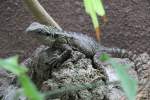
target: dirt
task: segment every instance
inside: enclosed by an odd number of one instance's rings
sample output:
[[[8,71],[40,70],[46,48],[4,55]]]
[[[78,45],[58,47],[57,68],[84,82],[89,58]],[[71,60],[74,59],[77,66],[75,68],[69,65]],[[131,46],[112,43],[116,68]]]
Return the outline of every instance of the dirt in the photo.
[[[150,16],[150,2],[147,0],[104,0],[106,11],[109,18],[109,20],[108,24],[102,26],[103,35],[102,40],[102,44],[109,47],[117,47],[124,48],[130,50],[135,50],[139,52],[139,53],[144,52],[148,52],[150,55]],[[30,13],[23,3],[22,0],[0,0],[1,1],[0,6],[0,57],[4,58],[10,56],[18,54],[21,56],[21,59],[28,57],[37,46],[40,45],[36,40],[32,39],[29,35],[24,32],[27,26],[35,20]],[[42,4],[46,9],[51,16],[56,20],[64,30],[79,32],[81,32],[87,34],[91,36],[94,36],[94,32],[90,17],[85,13],[84,8],[82,1],[83,0],[40,0]]]

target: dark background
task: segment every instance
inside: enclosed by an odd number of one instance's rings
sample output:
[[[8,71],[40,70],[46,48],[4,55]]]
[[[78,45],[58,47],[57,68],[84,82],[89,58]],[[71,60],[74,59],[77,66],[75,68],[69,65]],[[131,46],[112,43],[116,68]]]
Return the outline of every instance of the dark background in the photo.
[[[123,48],[134,51],[136,50],[140,53],[144,52],[148,52],[150,55],[150,2],[147,0],[104,0],[106,11],[109,18],[109,22],[106,26],[102,25],[102,29],[103,33],[102,42],[101,44],[109,47],[118,47]],[[32,38],[26,33],[24,31],[28,26],[31,22],[35,21],[31,14],[24,4],[22,0],[0,0],[0,57],[6,57],[18,54],[20,55],[21,59],[28,57],[35,49],[40,43]],[[82,1],[84,0],[40,0],[41,3],[48,12],[64,30],[70,31],[81,32],[87,34],[91,36],[94,36],[94,30],[92,25],[91,20],[87,14],[85,13],[83,4]]]

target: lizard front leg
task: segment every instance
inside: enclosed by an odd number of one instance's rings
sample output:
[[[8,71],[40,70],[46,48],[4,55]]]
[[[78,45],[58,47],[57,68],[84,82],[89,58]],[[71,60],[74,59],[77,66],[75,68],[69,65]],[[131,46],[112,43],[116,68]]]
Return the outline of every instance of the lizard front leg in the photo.
[[[70,58],[72,50],[71,47],[65,44],[62,45],[58,47],[60,48],[56,48],[59,50],[59,53],[57,53],[53,54],[53,58],[52,56],[47,63],[47,64],[53,68],[55,67],[56,68],[60,66],[61,66],[61,64],[69,58]],[[61,52],[61,53],[60,54],[60,52]]]

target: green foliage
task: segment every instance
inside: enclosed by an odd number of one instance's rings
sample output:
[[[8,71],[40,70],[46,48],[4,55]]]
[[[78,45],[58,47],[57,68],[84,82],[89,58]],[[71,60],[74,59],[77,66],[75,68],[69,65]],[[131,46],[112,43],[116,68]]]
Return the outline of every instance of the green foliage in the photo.
[[[105,11],[101,0],[84,0],[84,3],[85,9],[88,15],[89,14],[91,16],[94,27],[97,28],[99,27],[98,19],[97,18],[97,14],[100,16],[104,16],[105,15]]]
[[[3,68],[15,74],[15,76],[16,74],[21,84],[25,94],[29,99],[30,100],[43,100],[44,98],[42,94],[38,92],[37,88],[35,86],[30,79],[26,74],[27,70],[27,68],[23,66],[18,64],[18,57],[17,56],[13,57],[6,59],[2,60],[4,59],[0,59],[0,68]]]
[[[115,71],[117,75],[121,82],[121,85],[125,92],[129,100],[135,100],[136,98],[137,85],[137,81],[127,74],[126,68],[127,67],[119,63],[117,63],[117,61],[111,58],[106,54],[102,54],[102,57],[101,55],[100,60],[105,61],[106,61],[111,64]]]
[[[102,61],[106,61],[111,58],[107,55],[109,54],[103,53],[100,57],[99,59]]]
[[[0,66],[13,73],[17,75],[18,76],[26,72],[27,72],[27,68],[20,65],[18,65],[17,61],[18,57],[16,56],[14,57],[12,57],[4,60],[0,59]],[[18,68],[18,66],[19,66],[19,67]]]

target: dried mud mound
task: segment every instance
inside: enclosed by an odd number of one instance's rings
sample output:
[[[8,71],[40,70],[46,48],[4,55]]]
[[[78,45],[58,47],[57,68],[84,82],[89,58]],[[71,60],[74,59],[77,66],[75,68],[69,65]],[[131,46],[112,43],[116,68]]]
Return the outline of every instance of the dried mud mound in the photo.
[[[77,51],[72,51],[71,56],[70,58],[65,61],[58,67],[53,68],[46,63],[47,59],[47,55],[50,56],[48,52],[49,52],[48,48],[44,46],[39,47],[41,48],[37,48],[35,52],[27,59],[22,63],[30,68],[30,75],[35,84],[36,84],[41,91],[46,92],[51,90],[60,89],[65,89],[65,92],[59,91],[52,96],[47,96],[53,100],[57,99],[60,100],[87,100],[85,99],[92,100],[106,100],[106,98],[109,100],[120,100],[120,98],[124,98],[125,96],[123,91],[119,84],[110,82],[119,82],[114,70],[108,63],[100,63],[104,66],[97,69],[92,68],[95,66],[91,63],[91,59],[85,58],[87,57],[83,54]],[[149,100],[149,91],[150,83],[149,79],[150,69],[150,58],[148,54],[145,53],[140,55],[136,58],[135,59],[143,62],[142,64],[128,68],[127,69],[130,75],[131,75],[136,79],[137,79],[139,84],[139,88],[137,98],[137,100]],[[0,82],[0,98],[2,98],[5,100],[9,100],[8,97],[11,98],[16,95],[16,89],[18,89],[18,87],[14,86],[15,81],[12,81],[16,78],[10,74],[2,70],[0,70],[0,75],[2,75],[2,78]],[[118,61],[123,64],[124,63],[132,63],[126,59],[124,59],[114,58]],[[76,90],[73,91],[71,90],[76,87],[73,86],[77,86]],[[94,84],[93,83],[95,84],[97,88],[90,84]],[[82,84],[86,83],[86,84],[82,86]],[[25,98],[21,96],[20,96],[20,98]],[[89,86],[90,85],[90,88],[86,88]],[[19,100],[23,100],[25,99],[21,99]]]

